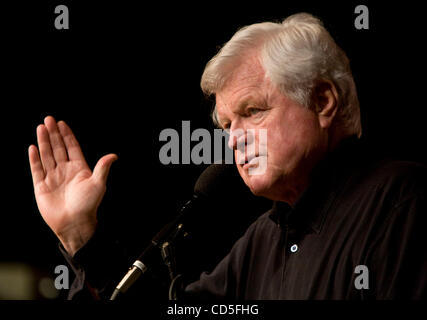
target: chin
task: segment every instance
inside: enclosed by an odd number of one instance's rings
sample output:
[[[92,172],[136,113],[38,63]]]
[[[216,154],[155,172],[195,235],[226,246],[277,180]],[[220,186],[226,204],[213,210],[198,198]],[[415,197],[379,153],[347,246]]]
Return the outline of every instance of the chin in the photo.
[[[271,192],[272,180],[267,171],[266,173],[259,175],[249,175],[246,171],[244,180],[246,184],[254,195],[257,196],[262,196],[268,198],[270,197],[268,196]]]

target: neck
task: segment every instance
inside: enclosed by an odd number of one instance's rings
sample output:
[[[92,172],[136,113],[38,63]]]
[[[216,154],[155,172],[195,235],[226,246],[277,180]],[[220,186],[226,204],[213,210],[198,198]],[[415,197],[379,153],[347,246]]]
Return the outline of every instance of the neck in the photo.
[[[278,195],[276,199],[273,200],[285,202],[292,206],[298,201],[306,189],[311,185],[314,178],[313,173],[316,167],[323,161],[328,161],[326,157],[338,148],[342,141],[354,135],[351,134],[342,135],[336,135],[329,137],[327,144],[323,148],[319,148],[317,154],[313,155],[311,162],[308,162],[301,166],[301,168],[291,176],[285,176],[288,188],[277,188],[283,192]]]

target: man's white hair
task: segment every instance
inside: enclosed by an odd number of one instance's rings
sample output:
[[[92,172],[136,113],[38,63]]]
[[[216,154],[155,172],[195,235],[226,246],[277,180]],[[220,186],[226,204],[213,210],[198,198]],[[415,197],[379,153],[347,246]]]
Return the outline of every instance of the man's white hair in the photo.
[[[307,13],[298,13],[287,18],[281,23],[266,22],[254,24],[241,28],[234,35],[207,64],[201,79],[201,86],[204,93],[208,95],[215,94],[224,87],[228,79],[244,57],[245,52],[255,49],[259,50],[259,58],[267,77],[275,84],[284,95],[306,107],[311,107],[313,89],[320,80],[329,80],[334,84],[338,92],[338,116],[340,123],[348,133],[361,135],[360,108],[355,85],[350,67],[349,60],[344,52],[335,42],[320,20]],[[213,113],[213,120],[217,123],[216,107]]]

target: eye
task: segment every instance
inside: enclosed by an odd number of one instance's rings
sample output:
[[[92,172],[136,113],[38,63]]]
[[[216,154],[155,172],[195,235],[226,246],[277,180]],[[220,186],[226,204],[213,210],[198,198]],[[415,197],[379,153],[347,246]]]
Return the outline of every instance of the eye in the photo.
[[[227,122],[223,124],[222,123],[222,128],[227,132],[229,132],[230,128],[230,124],[231,123]]]
[[[257,108],[249,108],[247,111],[247,113],[251,116],[259,114],[262,110]]]

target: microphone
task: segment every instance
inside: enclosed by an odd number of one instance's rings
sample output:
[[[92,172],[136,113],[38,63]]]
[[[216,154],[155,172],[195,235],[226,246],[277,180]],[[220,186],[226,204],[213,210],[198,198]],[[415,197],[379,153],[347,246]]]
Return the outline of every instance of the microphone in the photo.
[[[242,190],[243,182],[234,164],[212,164],[203,171],[196,182],[194,189],[193,197],[182,207],[177,217],[161,229],[142,253],[135,261],[129,270],[116,287],[110,299],[114,300],[119,293],[125,293],[136,280],[149,269],[149,264],[155,254],[158,253],[157,249],[162,248],[163,244],[167,243],[171,244],[179,235],[182,231],[184,225],[190,224],[199,213],[199,209],[210,202],[218,199],[218,197],[229,197],[238,190]]]

